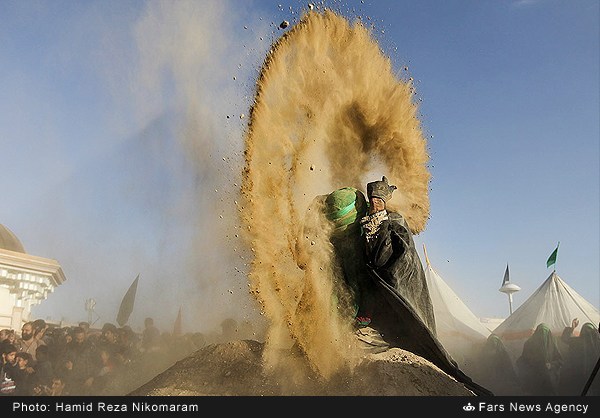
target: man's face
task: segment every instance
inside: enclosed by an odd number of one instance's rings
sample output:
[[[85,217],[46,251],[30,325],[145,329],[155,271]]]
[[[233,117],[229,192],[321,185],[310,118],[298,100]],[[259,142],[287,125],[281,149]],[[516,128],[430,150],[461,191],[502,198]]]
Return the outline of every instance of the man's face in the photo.
[[[29,324],[27,324],[22,327],[22,329],[21,338],[24,340],[28,340],[32,338],[33,334],[33,330],[31,325]]]
[[[85,333],[81,332],[82,333],[76,333],[74,336],[74,340],[75,338],[76,343],[80,344],[84,342],[85,340]]]
[[[105,339],[110,342],[115,342],[117,338],[115,333],[114,333],[111,331],[108,330],[103,333]]]
[[[369,199],[370,204],[369,209],[369,213],[372,214],[381,211],[385,209],[385,203],[381,198],[373,197]]]

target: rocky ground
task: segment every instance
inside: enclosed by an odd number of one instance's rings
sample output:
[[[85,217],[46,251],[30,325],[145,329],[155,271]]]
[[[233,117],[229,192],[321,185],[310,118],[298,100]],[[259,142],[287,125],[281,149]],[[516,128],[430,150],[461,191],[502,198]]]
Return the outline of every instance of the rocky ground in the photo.
[[[475,396],[470,390],[427,360],[405,350],[394,348],[375,354],[366,353],[353,373],[344,373],[331,379],[326,384],[308,373],[301,373],[283,378],[278,374],[267,371],[263,366],[262,356],[264,344],[253,340],[242,340],[208,345],[180,360],[138,388],[126,394],[132,396]],[[289,362],[297,362],[298,358],[289,352]]]

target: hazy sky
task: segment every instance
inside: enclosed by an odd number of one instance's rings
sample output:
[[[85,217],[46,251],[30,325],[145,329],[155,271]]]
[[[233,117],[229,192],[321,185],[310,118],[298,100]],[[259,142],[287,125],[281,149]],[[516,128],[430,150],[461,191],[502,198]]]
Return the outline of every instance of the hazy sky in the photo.
[[[277,26],[285,19],[293,26],[309,3],[300,1],[14,1],[0,0],[0,154],[2,158],[0,221],[18,236],[28,253],[58,260],[68,280],[33,311],[36,318],[73,321],[86,320],[85,299],[96,300],[96,323],[115,322],[120,301],[137,274],[141,275],[130,325],[139,331],[146,316],[153,316],[159,328],[169,331],[181,305],[185,332],[213,329],[227,316],[240,321],[255,318],[259,312],[247,292],[244,249],[239,241],[234,208],[241,177],[244,130],[258,72],[271,43],[285,32]],[[407,65],[416,85],[421,121],[428,138],[431,161],[431,219],[416,240],[421,256],[424,242],[433,267],[479,317],[505,317],[508,313],[507,296],[498,292],[508,263],[512,281],[523,288],[513,299],[514,310],[552,273],[545,261],[560,241],[556,271],[569,285],[598,308],[600,304],[600,154],[600,28],[600,5],[596,0],[416,1],[314,2],[373,25],[373,33],[399,73]]]

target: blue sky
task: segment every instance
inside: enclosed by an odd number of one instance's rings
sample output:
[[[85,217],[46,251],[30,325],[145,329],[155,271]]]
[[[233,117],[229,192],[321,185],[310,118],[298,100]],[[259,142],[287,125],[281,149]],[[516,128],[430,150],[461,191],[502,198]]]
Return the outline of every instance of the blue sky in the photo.
[[[247,294],[243,260],[230,209],[240,180],[244,129],[258,71],[270,44],[284,32],[276,27],[283,19],[295,23],[308,1],[204,1],[186,2],[106,1],[0,1],[0,154],[2,158],[0,221],[19,237],[28,253],[59,260],[68,279],[33,313],[40,317],[73,321],[87,319],[83,301],[94,297],[98,323],[114,322],[121,298],[137,274],[141,277],[131,324],[139,330],[146,316],[153,316],[162,329],[169,329],[181,304],[184,308],[184,331],[209,330],[227,316],[240,320],[255,318],[258,310]],[[512,281],[523,288],[512,301],[515,309],[551,274],[545,262],[560,240],[557,272],[568,284],[598,308],[600,304],[600,152],[600,5],[596,0],[444,1],[382,1],[314,2],[372,23],[374,35],[398,71],[407,65],[418,92],[420,119],[429,140],[431,179],[431,220],[416,240],[421,256],[424,243],[434,267],[478,317],[505,317],[508,313],[507,297],[498,291],[508,263]]]

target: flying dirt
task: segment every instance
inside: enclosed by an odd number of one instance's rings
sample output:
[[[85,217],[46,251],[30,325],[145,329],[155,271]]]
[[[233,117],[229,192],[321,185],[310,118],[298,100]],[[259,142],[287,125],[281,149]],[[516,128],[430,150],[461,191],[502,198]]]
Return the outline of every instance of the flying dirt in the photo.
[[[383,54],[371,32],[359,19],[352,23],[327,8],[324,12],[308,11],[273,44],[262,66],[256,85],[256,92],[245,137],[245,160],[240,211],[246,241],[252,253],[249,275],[250,287],[270,325],[265,343],[264,358],[267,365],[276,368],[283,361],[281,353],[295,345],[301,348],[312,370],[327,381],[338,372],[356,367],[356,347],[350,324],[336,309],[332,309],[331,296],[340,281],[331,261],[332,253],[325,224],[311,230],[320,232],[308,235],[305,228],[314,198],[342,187],[353,187],[363,191],[365,183],[384,174],[399,187],[388,207],[403,214],[412,232],[418,234],[424,230],[429,216],[429,180],[427,145],[419,119],[412,78],[396,76],[389,58]],[[304,260],[302,248],[311,248],[310,257]]]
[[[417,114],[415,91],[410,78],[397,77],[388,58],[381,51],[369,30],[358,20],[351,24],[343,17],[327,9],[322,12],[308,11],[273,44],[261,68],[245,137],[245,163],[238,207],[249,263],[248,277],[250,289],[268,323],[262,342],[246,339],[204,346],[130,394],[148,396],[248,395],[253,396],[292,395],[471,396],[488,393],[459,370],[431,332],[410,313],[410,306],[398,304],[410,318],[402,328],[415,330],[409,338],[416,350],[388,345],[377,332],[370,334],[365,327],[356,328],[352,306],[353,294],[346,284],[333,247],[333,225],[324,214],[322,204],[333,190],[363,190],[367,182],[385,175],[398,187],[387,207],[404,215],[413,234],[424,231],[429,215],[429,179],[427,146]],[[381,306],[392,303],[382,300]]]

